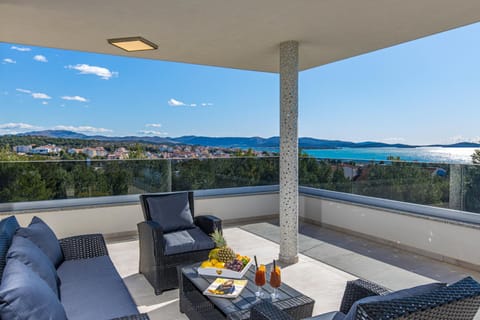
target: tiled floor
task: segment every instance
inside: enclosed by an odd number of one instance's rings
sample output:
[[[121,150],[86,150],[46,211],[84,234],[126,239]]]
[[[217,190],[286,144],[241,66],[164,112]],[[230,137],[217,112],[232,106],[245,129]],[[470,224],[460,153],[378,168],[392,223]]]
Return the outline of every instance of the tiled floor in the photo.
[[[346,281],[360,277],[372,280],[392,289],[398,289],[434,281],[452,282],[467,274],[480,279],[479,273],[454,266],[356,237],[307,224],[302,224],[300,230],[300,252],[299,263],[283,269],[282,280],[315,300],[314,315],[338,309]],[[172,290],[155,297],[151,287],[142,275],[138,275],[138,263],[139,257],[137,240],[108,243],[110,254],[119,272],[124,279],[141,312],[148,312],[152,320],[159,319],[187,319],[178,310],[178,290]],[[250,256],[257,255],[260,263],[269,263],[278,256],[278,226],[266,222],[225,229],[224,233],[229,244],[237,252]]]

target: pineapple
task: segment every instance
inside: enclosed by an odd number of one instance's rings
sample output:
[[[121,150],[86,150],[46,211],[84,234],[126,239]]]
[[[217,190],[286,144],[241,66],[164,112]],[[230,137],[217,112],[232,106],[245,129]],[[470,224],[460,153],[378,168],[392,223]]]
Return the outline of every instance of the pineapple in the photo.
[[[236,257],[235,252],[231,248],[227,246],[227,243],[221,232],[220,233],[218,229],[215,229],[213,233],[211,235],[212,240],[215,242],[216,246],[218,249],[217,253],[218,259],[218,261],[222,262],[227,263],[235,259]]]

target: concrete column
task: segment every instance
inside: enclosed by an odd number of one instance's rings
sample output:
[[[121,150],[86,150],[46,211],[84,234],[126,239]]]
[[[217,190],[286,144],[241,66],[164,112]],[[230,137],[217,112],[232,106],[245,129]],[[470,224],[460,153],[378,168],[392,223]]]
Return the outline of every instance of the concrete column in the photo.
[[[462,165],[458,164],[450,164],[450,175],[449,208],[451,209],[462,210],[464,209],[463,188],[463,182]]]
[[[282,263],[291,264],[298,262],[298,213],[299,209],[298,196],[298,42],[294,41],[288,41],[280,44],[280,248],[279,259]]]

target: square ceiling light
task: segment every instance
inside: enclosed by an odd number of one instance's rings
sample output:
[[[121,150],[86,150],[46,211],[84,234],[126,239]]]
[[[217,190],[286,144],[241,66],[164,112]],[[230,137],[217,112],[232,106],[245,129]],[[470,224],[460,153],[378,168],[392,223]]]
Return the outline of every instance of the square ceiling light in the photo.
[[[128,52],[140,51],[153,50],[157,49],[159,47],[157,45],[141,37],[129,37],[125,38],[121,38],[111,39],[106,40],[111,44]]]

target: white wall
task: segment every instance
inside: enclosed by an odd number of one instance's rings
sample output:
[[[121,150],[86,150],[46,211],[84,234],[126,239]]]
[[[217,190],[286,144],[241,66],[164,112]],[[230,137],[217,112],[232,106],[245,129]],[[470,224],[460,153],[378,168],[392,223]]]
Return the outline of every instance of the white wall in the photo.
[[[269,215],[278,214],[279,210],[279,194],[270,193],[268,194],[259,194],[235,196],[226,196],[211,198],[201,198],[195,200],[195,215],[208,214],[212,214],[226,221],[231,220],[256,218]]]
[[[59,238],[75,235],[94,233],[111,234],[127,232],[136,232],[138,223],[144,220],[140,204],[135,204],[131,205],[105,206],[87,208],[70,209],[51,211],[46,211],[35,213],[27,213],[15,214],[19,222],[23,226],[27,226],[35,215],[44,220],[54,231]],[[201,198],[195,200],[195,211],[197,215],[204,214],[213,214],[226,221],[233,220],[257,218],[262,216],[266,216],[278,213],[278,194],[259,194],[257,195],[235,196],[225,196],[214,198]],[[11,215],[5,212],[0,218]]]
[[[468,225],[454,223],[407,214],[395,213],[369,207],[311,197],[303,195],[303,209],[301,214],[306,218],[317,222],[377,238],[424,253],[429,253],[437,258],[442,258],[448,261],[470,264],[480,266],[480,254],[478,250],[478,243],[480,243],[480,228]]]
[[[16,214],[17,219],[23,227],[29,224],[33,216],[37,216],[44,220],[54,231],[59,238],[75,235],[94,233],[110,234],[131,231],[135,231],[137,222],[143,221],[143,216],[140,205],[129,205],[102,207],[76,209],[55,211],[47,211],[35,213],[28,213]]]

